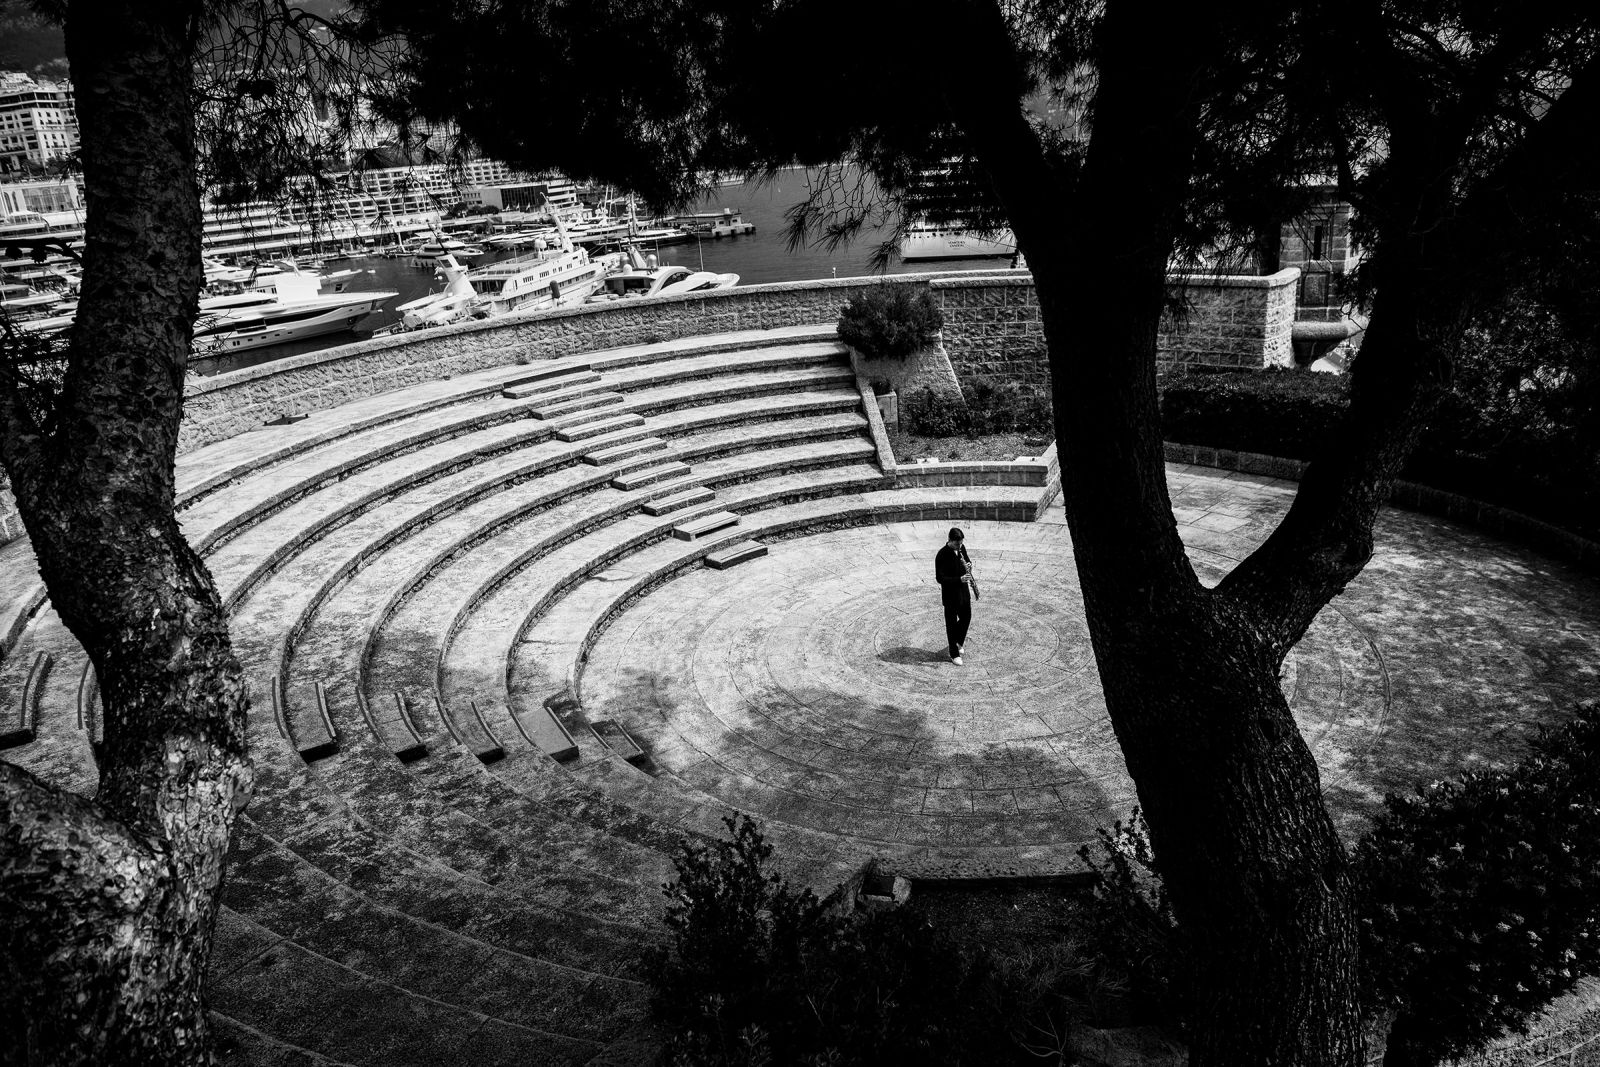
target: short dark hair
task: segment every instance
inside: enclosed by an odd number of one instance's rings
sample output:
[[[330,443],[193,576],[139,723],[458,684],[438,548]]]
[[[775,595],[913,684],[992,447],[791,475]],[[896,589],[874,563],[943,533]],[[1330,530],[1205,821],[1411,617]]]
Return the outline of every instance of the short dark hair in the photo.
[[[948,540],[960,542],[964,542],[964,533],[959,527],[952,527],[949,532],[948,536]]]

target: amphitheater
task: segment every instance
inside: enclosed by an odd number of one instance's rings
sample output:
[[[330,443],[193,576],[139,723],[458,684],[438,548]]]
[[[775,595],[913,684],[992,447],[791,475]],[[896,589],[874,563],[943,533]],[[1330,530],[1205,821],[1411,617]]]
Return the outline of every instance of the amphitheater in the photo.
[[[870,382],[856,374],[833,329],[838,307],[861,280],[758,287],[385,339],[190,381],[178,474],[181,520],[225,596],[253,698],[248,730],[260,778],[231,856],[209,996],[228,1062],[271,1064],[626,1064],[647,1062],[654,1044],[638,969],[641,946],[661,942],[662,889],[676,842],[715,835],[731,810],[758,817],[790,876],[827,893],[875,858],[914,882],[1070,875],[1077,846],[1134,801],[1104,710],[1082,619],[1053,450],[1007,462],[922,464],[893,454]],[[1342,826],[1353,834],[1384,793],[1510,753],[1541,722],[1556,721],[1594,682],[1600,601],[1590,573],[1495,535],[1438,514],[1394,508],[1381,520],[1379,556],[1290,656],[1284,680]],[[49,608],[24,537],[0,549],[0,742],[4,758],[87,795],[95,790],[99,711],[93,670]],[[1177,517],[1198,571],[1212,581],[1265,537],[1292,498],[1294,465],[1174,448],[1168,474]],[[999,274],[901,278],[931,288],[946,309],[945,346],[959,375],[1039,376],[1037,307],[1027,281]],[[1294,278],[1222,281],[1163,346],[1169,360],[1255,364],[1286,359]],[[932,557],[952,522],[965,526],[984,586],[964,668],[947,662]],[[1570,1053],[1594,1028],[1575,1020],[1551,1026],[1539,1047]]]

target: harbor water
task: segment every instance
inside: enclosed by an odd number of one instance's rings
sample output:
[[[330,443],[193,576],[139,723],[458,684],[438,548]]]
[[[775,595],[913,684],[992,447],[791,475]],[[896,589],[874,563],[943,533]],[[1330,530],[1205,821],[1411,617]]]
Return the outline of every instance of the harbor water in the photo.
[[[692,241],[642,249],[656,255],[661,264],[684,265],[696,270],[739,274],[741,286],[777,282],[872,275],[871,255],[887,234],[882,228],[866,228],[849,244],[832,251],[816,245],[789,250],[785,212],[806,197],[805,171],[783,172],[775,181],[723,186],[689,209],[696,212],[735,210],[756,227],[754,234]],[[351,281],[350,290],[390,290],[400,293],[387,308],[362,319],[354,333],[345,332],[198,361],[192,369],[200,374],[213,374],[253,366],[296,355],[350,343],[399,320],[393,306],[443,289],[443,278],[432,265],[416,266],[410,258],[367,257],[332,263],[328,269],[354,269],[364,272]],[[1008,265],[1004,258],[904,262],[896,260],[886,270],[891,274],[931,270],[993,269]],[[474,267],[520,253],[490,253],[471,262]]]

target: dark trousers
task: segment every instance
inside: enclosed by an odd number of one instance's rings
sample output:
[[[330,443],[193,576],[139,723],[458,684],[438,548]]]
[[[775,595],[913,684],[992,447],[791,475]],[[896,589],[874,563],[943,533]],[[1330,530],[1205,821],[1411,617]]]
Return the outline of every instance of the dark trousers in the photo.
[[[956,656],[958,647],[964,644],[972,614],[970,597],[944,600],[944,611],[949,653],[952,657]]]

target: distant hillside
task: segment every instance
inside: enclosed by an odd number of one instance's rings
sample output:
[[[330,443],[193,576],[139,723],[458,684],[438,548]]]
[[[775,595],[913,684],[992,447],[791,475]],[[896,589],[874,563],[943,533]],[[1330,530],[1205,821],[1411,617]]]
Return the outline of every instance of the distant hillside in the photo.
[[[61,28],[33,12],[20,0],[0,0],[0,70],[20,71],[52,78],[64,78],[66,74],[64,39]]]

